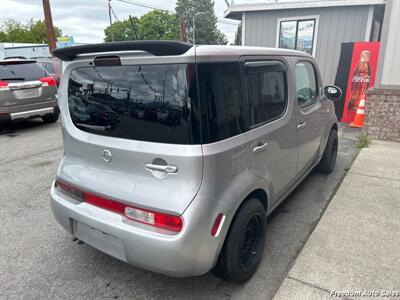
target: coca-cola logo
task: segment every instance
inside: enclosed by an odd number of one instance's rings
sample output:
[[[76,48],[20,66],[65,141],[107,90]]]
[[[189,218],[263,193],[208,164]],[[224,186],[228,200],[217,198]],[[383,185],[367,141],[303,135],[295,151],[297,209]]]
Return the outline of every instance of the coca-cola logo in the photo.
[[[370,76],[368,75],[354,75],[352,78],[352,82],[354,82],[369,83],[370,81]]]

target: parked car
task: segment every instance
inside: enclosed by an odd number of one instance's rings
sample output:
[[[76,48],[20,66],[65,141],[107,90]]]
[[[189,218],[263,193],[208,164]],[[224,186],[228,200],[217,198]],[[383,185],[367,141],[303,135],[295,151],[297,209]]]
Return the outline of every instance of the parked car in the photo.
[[[266,229],[266,218],[314,168],[328,174],[334,169],[338,147],[337,122],[332,101],[341,95],[340,89],[333,86],[324,87],[316,62],[309,54],[290,50],[250,47],[218,46],[198,46],[177,42],[140,41],[79,46],[55,50],[53,54],[66,62],[66,68],[61,81],[62,90],[60,102],[63,121],[64,154],[51,190],[51,206],[55,217],[62,226],[78,239],[104,252],[130,264],[156,272],[179,277],[196,276],[212,270],[224,279],[235,282],[244,282],[253,275],[262,258]],[[134,93],[133,98],[154,93],[162,94],[163,105],[184,111],[177,126],[170,126],[164,122],[139,122],[134,118],[126,118],[109,131],[88,129],[76,125],[68,106],[72,96],[67,94],[69,81],[82,87],[73,96],[83,95],[88,84],[104,94],[110,82]],[[141,107],[154,108],[154,100],[142,100]],[[172,84],[164,84],[166,74],[175,76]],[[158,117],[164,119],[161,111]]]
[[[16,120],[41,117],[45,123],[49,123],[56,122],[59,116],[59,110],[56,99],[56,95],[57,89],[55,80],[38,64],[34,60],[24,59],[9,59],[5,60],[0,60],[0,124],[7,123]]]
[[[93,125],[102,127],[106,130],[110,128],[115,128],[116,124],[118,123],[120,118],[118,113],[116,112],[107,105],[93,102],[91,102],[88,106],[88,110],[87,112],[90,117],[87,123],[93,124]]]
[[[72,95],[69,98],[69,109],[71,113],[71,117],[75,124],[77,124],[81,122],[82,121],[86,121],[90,120],[90,115],[88,111],[88,102],[83,99],[80,97],[76,97]]]
[[[59,85],[61,72],[62,72],[62,62],[57,58],[53,57],[49,57],[47,58],[38,58],[37,61],[49,74],[52,77],[56,80],[57,86]]]

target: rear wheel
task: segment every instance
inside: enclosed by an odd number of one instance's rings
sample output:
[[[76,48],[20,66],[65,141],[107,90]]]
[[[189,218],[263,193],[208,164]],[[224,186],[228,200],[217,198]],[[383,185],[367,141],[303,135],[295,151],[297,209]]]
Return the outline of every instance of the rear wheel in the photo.
[[[46,123],[53,123],[57,121],[59,117],[59,113],[57,112],[55,113],[54,113],[50,115],[48,115],[42,116],[42,120]]]
[[[319,163],[316,168],[319,172],[326,173],[326,174],[331,173],[334,169],[336,161],[338,148],[338,137],[337,130],[333,129],[332,129],[328,138],[327,144],[324,151],[323,155]]]
[[[255,272],[260,262],[262,257],[265,239],[266,223],[266,219],[264,207],[260,201],[254,197],[245,202],[235,216],[233,220],[227,236],[217,264],[214,270],[215,274],[225,280],[237,283],[243,282],[249,279]]]

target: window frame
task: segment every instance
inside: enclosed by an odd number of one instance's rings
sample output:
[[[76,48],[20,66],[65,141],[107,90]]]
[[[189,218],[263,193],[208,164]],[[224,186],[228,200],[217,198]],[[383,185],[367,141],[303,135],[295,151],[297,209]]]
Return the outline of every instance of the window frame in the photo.
[[[321,92],[319,75],[318,75],[316,67],[313,61],[305,59],[300,59],[302,60],[297,60],[294,65],[294,78],[295,96],[297,105],[301,111],[308,108],[320,102]],[[313,69],[313,71],[316,83],[316,101],[306,106],[300,106],[297,96],[297,85],[296,70],[296,65],[300,63],[309,63]]]
[[[285,49],[287,48],[281,48],[279,47],[280,43],[281,23],[283,22],[292,21],[296,21],[296,30],[295,47],[297,43],[298,22],[302,21],[306,21],[313,20],[315,21],[314,28],[313,37],[312,48],[312,52],[311,54],[314,58],[316,55],[316,50],[318,33],[319,23],[319,15],[308,15],[310,16],[290,17],[278,18],[277,20],[276,41],[276,48]]]
[[[260,57],[259,59],[243,60],[242,63],[242,70],[244,86],[246,97],[247,105],[244,107],[247,107],[247,123],[248,131],[271,123],[283,118],[286,114],[288,110],[289,102],[289,96],[288,73],[290,72],[288,66],[286,62],[280,59],[276,58],[264,58]],[[285,107],[281,114],[273,119],[267,120],[263,122],[255,124],[252,124],[252,116],[251,112],[252,106],[250,84],[248,76],[248,72],[246,69],[245,64],[248,62],[278,62],[284,65],[287,71],[281,71],[284,75],[285,103]],[[263,69],[267,69],[269,67],[260,67],[255,73],[261,73]]]

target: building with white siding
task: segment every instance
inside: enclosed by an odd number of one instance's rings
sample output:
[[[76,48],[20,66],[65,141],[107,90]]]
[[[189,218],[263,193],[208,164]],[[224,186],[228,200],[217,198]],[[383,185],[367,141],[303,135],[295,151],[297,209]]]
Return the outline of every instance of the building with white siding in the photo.
[[[380,41],[386,0],[313,0],[299,1],[278,0],[271,2],[238,4],[232,3],[225,13],[225,17],[234,19],[242,20],[242,45],[288,48],[307,52],[315,57],[319,65],[322,75],[325,84],[333,84],[336,76],[342,43],[366,41]]]

